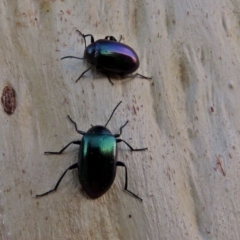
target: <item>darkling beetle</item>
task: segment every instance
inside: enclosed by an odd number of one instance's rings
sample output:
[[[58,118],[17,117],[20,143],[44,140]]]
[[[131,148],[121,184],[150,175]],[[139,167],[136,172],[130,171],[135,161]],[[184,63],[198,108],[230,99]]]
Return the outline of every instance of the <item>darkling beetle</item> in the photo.
[[[110,78],[109,74],[115,74],[119,75],[123,78],[133,78],[137,76],[141,77],[145,79],[151,79],[151,77],[147,77],[140,74],[136,73],[132,75],[127,75],[133,73],[139,68],[140,62],[138,57],[135,51],[130,47],[120,42],[122,38],[120,38],[119,42],[112,36],[106,36],[105,39],[101,39],[94,41],[93,35],[89,34],[84,35],[80,31],[76,31],[84,38],[85,46],[85,50],[83,58],[72,56],[67,56],[60,59],[70,58],[81,59],[81,60],[86,59],[92,66],[83,72],[76,81],[80,80],[82,76],[94,66],[95,66],[97,70],[107,75],[108,79],[112,85],[114,85]],[[86,37],[91,37],[91,44],[86,47]]]
[[[142,199],[134,193],[128,189],[128,178],[127,167],[123,162],[117,161],[117,152],[118,150],[117,143],[123,142],[129,147],[131,151],[142,151],[147,150],[147,148],[135,149],[131,146],[124,140],[119,138],[122,133],[122,129],[128,124],[128,121],[120,127],[120,133],[113,135],[106,127],[113,115],[115,111],[122,101],[120,101],[114,109],[112,113],[105,126],[93,126],[86,132],[79,130],[76,123],[68,116],[69,120],[73,123],[77,132],[83,136],[81,141],[73,141],[69,143],[58,152],[45,152],[45,154],[62,154],[71,144],[75,144],[80,145],[78,157],[78,162],[74,164],[67,168],[57,182],[53,189],[42,194],[35,196],[38,197],[45,196],[52,192],[56,191],[61,181],[69,169],[70,170],[77,168],[78,170],[78,177],[83,189],[90,197],[94,199],[99,197],[106,193],[111,186],[115,178],[116,174],[116,167],[120,166],[125,168],[125,185],[124,189],[135,197],[142,201]]]

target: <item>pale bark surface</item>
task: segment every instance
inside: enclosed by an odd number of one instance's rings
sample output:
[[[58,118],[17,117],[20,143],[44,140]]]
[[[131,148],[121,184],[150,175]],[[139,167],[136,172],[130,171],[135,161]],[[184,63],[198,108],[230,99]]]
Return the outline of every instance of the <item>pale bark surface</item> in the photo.
[[[0,68],[1,74],[0,91],[7,85],[15,87],[17,98],[17,107],[13,115],[7,115],[1,107],[0,116],[0,221],[0,239],[6,240],[61,239],[148,240],[202,239],[235,240],[240,239],[240,150],[239,146],[240,128],[240,80],[240,4],[238,0],[226,1],[213,0],[133,1],[88,1],[68,0],[64,1],[0,0]],[[124,169],[118,169],[114,184],[108,192],[97,200],[91,200],[81,190],[76,171],[68,172],[57,192],[36,200],[35,195],[51,189],[66,168],[77,161],[78,146],[71,146],[62,156],[45,156],[43,151],[57,151],[69,142],[81,138],[67,118],[68,113],[78,124],[79,129],[86,131],[93,125],[105,124],[112,110],[120,100],[124,101],[107,127],[115,134],[128,118],[130,122],[123,130],[122,138],[135,147],[148,147],[149,151],[131,153],[123,143],[119,144],[119,160],[125,162],[129,171],[129,188],[143,198],[142,203],[124,191]],[[82,56],[84,51],[84,40],[76,33],[76,28],[86,34],[91,33],[97,39],[112,35],[118,39],[122,34],[122,42],[132,46],[140,56],[141,64],[138,73],[153,77],[152,82],[138,78],[124,81],[114,81],[113,87],[104,76],[91,70],[76,84],[74,80],[88,67],[86,62],[72,59],[60,60],[62,56],[71,55]]]

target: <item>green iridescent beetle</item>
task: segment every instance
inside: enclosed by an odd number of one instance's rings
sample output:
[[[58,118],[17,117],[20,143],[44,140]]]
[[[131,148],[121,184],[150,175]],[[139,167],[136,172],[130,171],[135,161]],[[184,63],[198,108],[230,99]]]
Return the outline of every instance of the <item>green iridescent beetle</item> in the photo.
[[[69,169],[70,170],[77,168],[78,172],[79,180],[81,184],[83,189],[90,197],[94,199],[99,197],[106,193],[111,186],[115,178],[116,174],[116,167],[120,166],[125,168],[125,185],[124,189],[135,197],[142,201],[142,199],[134,193],[128,190],[128,180],[127,167],[123,162],[117,161],[117,143],[123,142],[129,147],[131,151],[142,151],[147,150],[147,148],[135,149],[128,144],[125,140],[119,138],[122,133],[122,129],[127,125],[128,120],[124,125],[120,127],[120,133],[113,135],[106,127],[113,115],[117,108],[121,103],[120,101],[112,112],[112,113],[104,127],[99,125],[91,127],[86,133],[78,129],[77,124],[68,116],[69,120],[73,123],[77,132],[83,136],[81,141],[73,141],[69,143],[62,149],[58,152],[45,152],[45,154],[62,154],[66,148],[68,148],[71,144],[75,144],[80,145],[78,158],[78,162],[72,165],[66,169],[58,181],[53,189],[42,194],[35,196],[38,197],[45,196],[52,192],[56,191],[61,181]]]

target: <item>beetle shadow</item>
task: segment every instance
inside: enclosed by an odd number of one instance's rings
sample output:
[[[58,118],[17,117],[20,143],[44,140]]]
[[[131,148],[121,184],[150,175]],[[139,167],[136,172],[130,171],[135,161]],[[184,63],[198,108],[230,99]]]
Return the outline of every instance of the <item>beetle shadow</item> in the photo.
[[[79,181],[78,170],[79,169],[74,169],[72,172],[72,184],[75,189],[77,194],[79,194],[80,192],[81,196],[83,196],[85,199],[89,199],[87,200],[91,199],[86,193],[83,189],[82,186]],[[74,193],[75,195],[75,190]]]
[[[134,76],[128,75],[123,75],[115,73],[110,73],[100,69],[94,68],[92,69],[93,73],[93,76],[94,80],[104,79],[104,81],[106,77],[107,78],[109,82],[112,86],[116,83],[122,82],[125,83],[133,80],[138,76],[132,75]],[[145,79],[141,77],[139,77],[142,79]],[[140,74],[136,74],[136,75],[140,75],[141,76]],[[96,77],[97,76],[99,77]]]
[[[112,73],[108,73],[98,69],[95,67],[94,66],[91,70],[92,78],[93,81],[100,81],[98,80],[103,81],[101,80],[105,81],[106,79],[107,77],[107,79],[111,85],[115,85],[113,84],[117,81],[121,81],[123,79],[120,75]],[[89,75],[85,75],[85,73],[79,80],[81,81],[86,79],[90,77],[90,73]]]
[[[82,186],[79,180],[78,171],[78,169],[73,169],[71,172],[72,176],[72,180],[71,183],[69,182],[68,184],[72,184],[74,188],[76,188],[77,193],[80,193],[85,199],[90,200],[95,200],[91,198],[90,198],[85,191],[84,191]],[[74,151],[73,155],[74,155],[76,159],[78,159],[79,149],[76,149],[76,151]],[[75,194],[75,193],[76,192],[72,193]]]
[[[82,194],[86,199],[90,199],[88,197],[82,188],[82,187],[79,181],[78,170],[79,169],[73,169],[67,174],[72,174],[71,179],[68,180],[66,184],[68,184],[73,185],[73,186],[77,192],[78,193]],[[75,159],[74,162],[77,162],[78,160],[79,149],[77,148],[78,149],[74,149],[71,154],[72,154],[74,159]],[[72,193],[75,194],[75,192]]]
[[[82,79],[89,76],[86,75],[87,72],[92,72],[92,78],[98,80],[104,78],[104,79],[107,78],[111,85],[114,85],[114,82],[127,82],[132,80],[136,78],[146,79],[149,81],[151,81],[152,77],[147,77],[137,73],[131,75],[127,74],[110,72],[106,70],[99,67],[93,66],[91,66],[81,73],[81,74],[76,80],[75,82],[77,82]],[[75,70],[75,67],[74,68]]]

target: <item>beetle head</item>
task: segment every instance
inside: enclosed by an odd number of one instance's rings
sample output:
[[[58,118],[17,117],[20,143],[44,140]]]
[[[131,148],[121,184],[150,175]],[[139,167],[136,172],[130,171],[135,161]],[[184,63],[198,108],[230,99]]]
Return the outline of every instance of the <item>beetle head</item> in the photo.
[[[86,47],[84,55],[84,59],[85,57],[89,63],[93,65],[97,64],[96,63],[95,55],[96,49],[95,43],[94,43],[90,44],[90,45]]]
[[[92,127],[87,131],[87,134],[93,134],[100,135],[98,134],[108,135],[112,135],[112,133],[104,126],[97,125]]]

